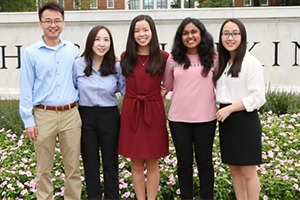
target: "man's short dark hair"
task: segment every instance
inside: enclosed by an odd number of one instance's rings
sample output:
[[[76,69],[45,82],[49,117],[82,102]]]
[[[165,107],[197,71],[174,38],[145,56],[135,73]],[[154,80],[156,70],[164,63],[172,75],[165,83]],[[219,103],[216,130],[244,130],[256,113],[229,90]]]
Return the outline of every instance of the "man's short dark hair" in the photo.
[[[49,2],[47,3],[40,8],[38,12],[39,19],[41,22],[42,15],[44,11],[48,9],[48,10],[52,10],[57,11],[61,13],[64,20],[64,10],[63,6],[62,6],[59,4],[55,2]]]

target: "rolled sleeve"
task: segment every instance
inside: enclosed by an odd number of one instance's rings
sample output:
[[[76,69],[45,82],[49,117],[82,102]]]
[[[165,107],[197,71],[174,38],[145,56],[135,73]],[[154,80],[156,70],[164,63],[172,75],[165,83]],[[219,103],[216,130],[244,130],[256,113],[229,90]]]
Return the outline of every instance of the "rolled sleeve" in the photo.
[[[245,107],[246,111],[251,112],[256,109],[258,109],[266,102],[265,95],[265,87],[263,71],[263,66],[257,61],[258,62],[253,62],[251,68],[249,66],[247,73],[248,73],[247,86],[248,96],[242,99],[242,101]]]

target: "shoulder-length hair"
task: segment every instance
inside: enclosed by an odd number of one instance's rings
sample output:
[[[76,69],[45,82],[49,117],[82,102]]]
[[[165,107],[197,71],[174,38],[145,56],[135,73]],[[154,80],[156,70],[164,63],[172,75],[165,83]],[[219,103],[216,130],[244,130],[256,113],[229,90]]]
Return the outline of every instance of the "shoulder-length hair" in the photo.
[[[239,27],[241,39],[241,42],[239,46],[236,50],[235,53],[235,57],[233,58],[233,62],[227,75],[229,75],[229,74],[233,77],[238,77],[240,70],[241,72],[241,67],[244,57],[246,53],[247,45],[247,36],[246,29],[243,23],[239,20],[234,18],[230,18],[230,19],[225,20],[220,29],[219,36],[218,52],[219,56],[219,70],[215,78],[215,80],[219,79],[224,71],[226,67],[227,63],[230,58],[230,52],[223,46],[222,41],[222,37],[223,27],[224,27],[226,23],[230,22],[234,23]]]
[[[159,75],[163,73],[164,65],[164,59],[162,54],[160,50],[158,38],[156,29],[155,24],[152,18],[148,15],[137,15],[131,22],[131,24],[129,30],[127,41],[126,50],[121,59],[121,63],[122,69],[124,76],[129,76],[133,74],[133,70],[136,65],[137,53],[138,45],[135,40],[134,37],[136,23],[143,20],[147,21],[149,23],[150,29],[152,33],[152,38],[150,42],[150,53],[149,57],[150,63],[146,68],[146,73],[149,73],[153,75],[157,74]]]
[[[116,74],[115,63],[116,58],[115,57],[114,47],[112,35],[110,31],[107,27],[100,25],[96,25],[98,26],[93,27],[89,33],[87,37],[86,42],[85,49],[82,55],[84,57],[87,64],[85,69],[84,72],[86,76],[90,76],[92,72],[93,60],[94,53],[93,50],[93,46],[98,32],[102,29],[106,30],[108,32],[110,41],[110,46],[109,51],[105,54],[99,70],[101,72],[101,76],[107,76],[111,74]]]
[[[190,23],[194,24],[200,31],[201,37],[201,41],[199,45],[198,46],[198,53],[201,64],[204,67],[202,71],[202,76],[206,77],[214,63],[214,58],[216,54],[214,44],[213,38],[209,32],[206,29],[203,23],[198,20],[198,19],[187,17],[180,24],[177,30],[175,35],[171,52],[172,55],[174,60],[180,64],[184,64],[183,68],[187,70],[190,66],[190,61],[186,53],[187,53],[187,47],[183,44],[182,37],[183,32],[186,25]]]

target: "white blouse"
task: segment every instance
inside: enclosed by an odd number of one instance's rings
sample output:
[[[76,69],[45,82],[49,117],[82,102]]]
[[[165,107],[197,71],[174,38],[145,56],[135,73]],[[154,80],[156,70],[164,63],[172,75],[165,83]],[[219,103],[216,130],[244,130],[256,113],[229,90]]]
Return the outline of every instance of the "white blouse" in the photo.
[[[234,103],[242,101],[246,111],[250,112],[261,107],[266,101],[265,96],[265,85],[264,80],[263,67],[259,60],[252,55],[247,51],[243,60],[241,70],[238,77],[231,77],[231,75],[228,76],[227,73],[230,67],[230,66],[225,69],[221,77],[218,79],[216,89],[216,101],[223,104]]]

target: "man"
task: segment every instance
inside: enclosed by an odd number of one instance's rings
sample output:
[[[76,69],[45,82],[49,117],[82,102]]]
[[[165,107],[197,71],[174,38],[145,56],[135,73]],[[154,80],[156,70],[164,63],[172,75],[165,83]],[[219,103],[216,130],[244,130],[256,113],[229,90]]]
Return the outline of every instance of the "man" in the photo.
[[[78,99],[78,94],[74,87],[72,79],[72,69],[74,61],[79,55],[76,47],[71,43],[60,39],[60,35],[64,26],[64,11],[63,7],[56,3],[52,2],[43,6],[38,13],[40,22],[39,25],[43,32],[43,36],[34,44],[23,51],[20,79],[20,114],[25,126],[25,131],[29,138],[35,141],[34,142],[37,164],[36,185],[37,193],[37,199],[48,200],[53,198],[53,187],[51,173],[53,167],[56,139],[58,138],[62,155],[65,172],[65,181],[64,200],[74,200],[81,199],[81,191],[82,185],[80,177],[79,160],[80,150],[81,124],[81,120],[75,103]],[[31,112],[34,111],[34,116]]]

